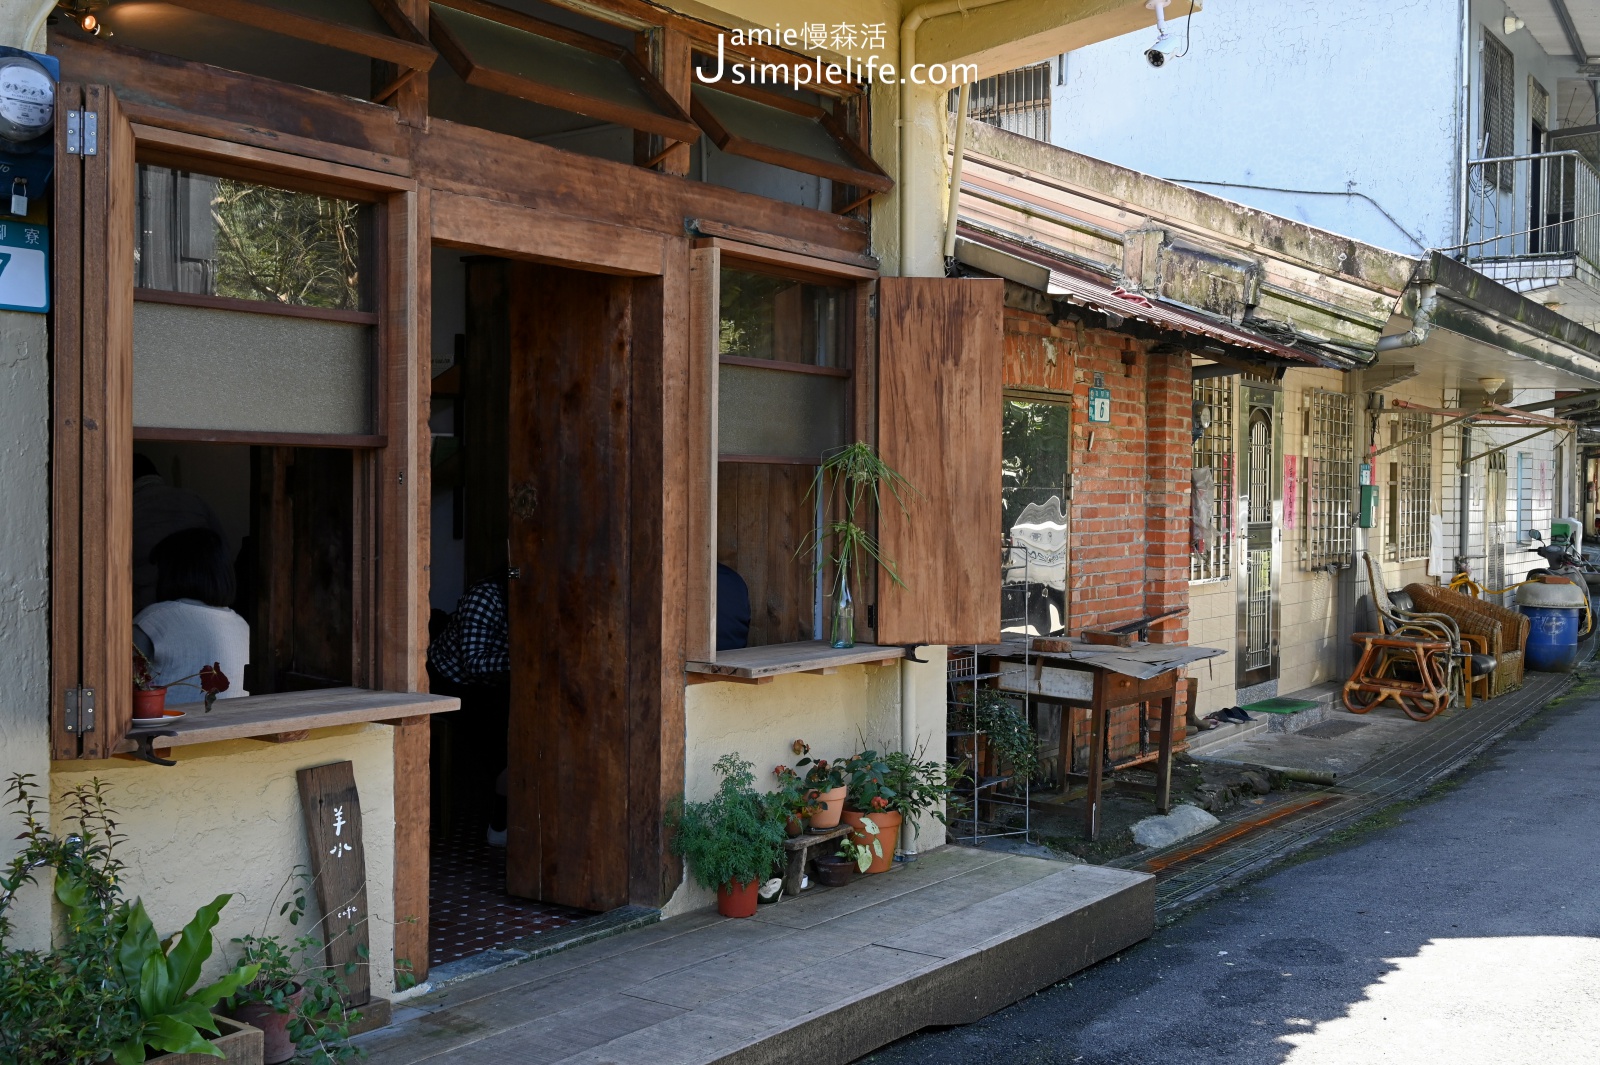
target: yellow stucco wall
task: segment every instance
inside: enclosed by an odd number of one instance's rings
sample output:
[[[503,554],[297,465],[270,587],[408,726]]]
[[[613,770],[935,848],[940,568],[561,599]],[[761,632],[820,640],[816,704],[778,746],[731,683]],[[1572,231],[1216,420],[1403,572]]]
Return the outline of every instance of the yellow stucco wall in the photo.
[[[232,954],[231,937],[268,930],[296,935],[272,902],[296,868],[308,868],[309,860],[295,771],[340,760],[352,760],[361,802],[366,863],[373,992],[387,998],[394,986],[393,911],[394,847],[393,728],[376,724],[317,731],[306,741],[282,744],[242,740],[176,749],[177,766],[168,768],[120,759],[81,763],[57,763],[51,774],[56,831],[61,831],[62,792],[97,777],[104,782],[126,841],[118,853],[127,864],[124,884],[127,897],[140,896],[162,936],[179,929],[199,906],[226,892],[237,893],[224,909],[215,933],[217,947],[207,971],[215,974]]]
[[[718,779],[711,765],[723,754],[736,751],[756,765],[757,787],[766,790],[776,786],[770,770],[777,764],[793,765],[796,760],[790,745],[797,737],[811,745],[813,756],[834,759],[867,748],[896,751],[901,745],[901,670],[908,666],[893,662],[881,665],[847,666],[832,675],[797,674],[781,676],[766,684],[711,683],[690,685],[686,693],[685,795],[689,800],[703,800],[714,792]],[[910,666],[914,687],[913,700],[917,743],[935,760],[945,753],[944,649],[924,647],[919,653],[929,664]],[[670,916],[713,905],[715,897],[686,874],[684,883],[663,910]],[[924,851],[945,842],[942,827],[932,817],[925,818],[916,841]]]

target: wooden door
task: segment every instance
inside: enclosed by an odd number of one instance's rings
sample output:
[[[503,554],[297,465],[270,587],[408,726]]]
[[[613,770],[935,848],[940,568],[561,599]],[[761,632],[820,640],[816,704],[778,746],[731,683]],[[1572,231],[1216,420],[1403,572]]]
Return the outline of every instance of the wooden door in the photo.
[[[512,578],[508,581],[512,667],[507,890],[513,894],[597,911],[628,902],[629,666],[630,659],[629,444],[632,284],[628,279],[530,263],[514,263],[508,267],[510,330],[509,535]]]
[[[51,688],[52,757],[108,758],[131,721],[132,571],[132,333],[137,181],[133,130],[108,86],[62,83],[58,88],[53,204],[51,628],[52,679]]]
[[[905,587],[880,577],[877,641],[886,644],[965,644],[998,642],[1000,635],[1002,362],[1004,281],[993,279],[885,278],[879,280],[879,447],[882,458],[915,486],[904,515],[889,501],[880,519],[880,540],[885,556],[895,561]]]

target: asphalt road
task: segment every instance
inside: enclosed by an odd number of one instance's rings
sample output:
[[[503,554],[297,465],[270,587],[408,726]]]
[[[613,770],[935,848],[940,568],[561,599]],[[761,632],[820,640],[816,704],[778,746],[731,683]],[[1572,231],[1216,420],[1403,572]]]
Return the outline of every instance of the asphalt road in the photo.
[[[1389,811],[1372,830],[1247,885],[1159,930],[1151,940],[974,1025],[922,1032],[863,1059],[878,1065],[901,1063],[1144,1065],[1387,1065],[1522,1065],[1600,1064],[1600,696],[1574,696],[1548,709],[1500,742],[1428,802]]]

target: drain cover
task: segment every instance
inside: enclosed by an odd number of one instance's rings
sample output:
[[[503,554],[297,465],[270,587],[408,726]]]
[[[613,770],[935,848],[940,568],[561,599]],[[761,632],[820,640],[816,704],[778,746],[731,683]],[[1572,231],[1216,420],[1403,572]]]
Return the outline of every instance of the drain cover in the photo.
[[[1336,738],[1367,726],[1368,722],[1355,720],[1334,719],[1297,731],[1296,735],[1318,738]]]

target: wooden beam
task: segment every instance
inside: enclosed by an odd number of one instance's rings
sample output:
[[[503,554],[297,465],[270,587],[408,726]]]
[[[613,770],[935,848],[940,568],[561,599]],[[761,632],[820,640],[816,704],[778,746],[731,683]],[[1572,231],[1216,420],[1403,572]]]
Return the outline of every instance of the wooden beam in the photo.
[[[167,0],[173,5],[268,31],[425,71],[431,67],[438,54],[414,28],[390,36],[301,12],[278,5],[239,0]],[[393,20],[388,20],[392,30],[397,28]]]
[[[665,243],[660,237],[620,226],[561,216],[549,211],[516,206],[477,197],[438,192],[432,195],[432,241],[456,248],[559,265],[569,265],[597,272],[635,276],[660,275]]]

